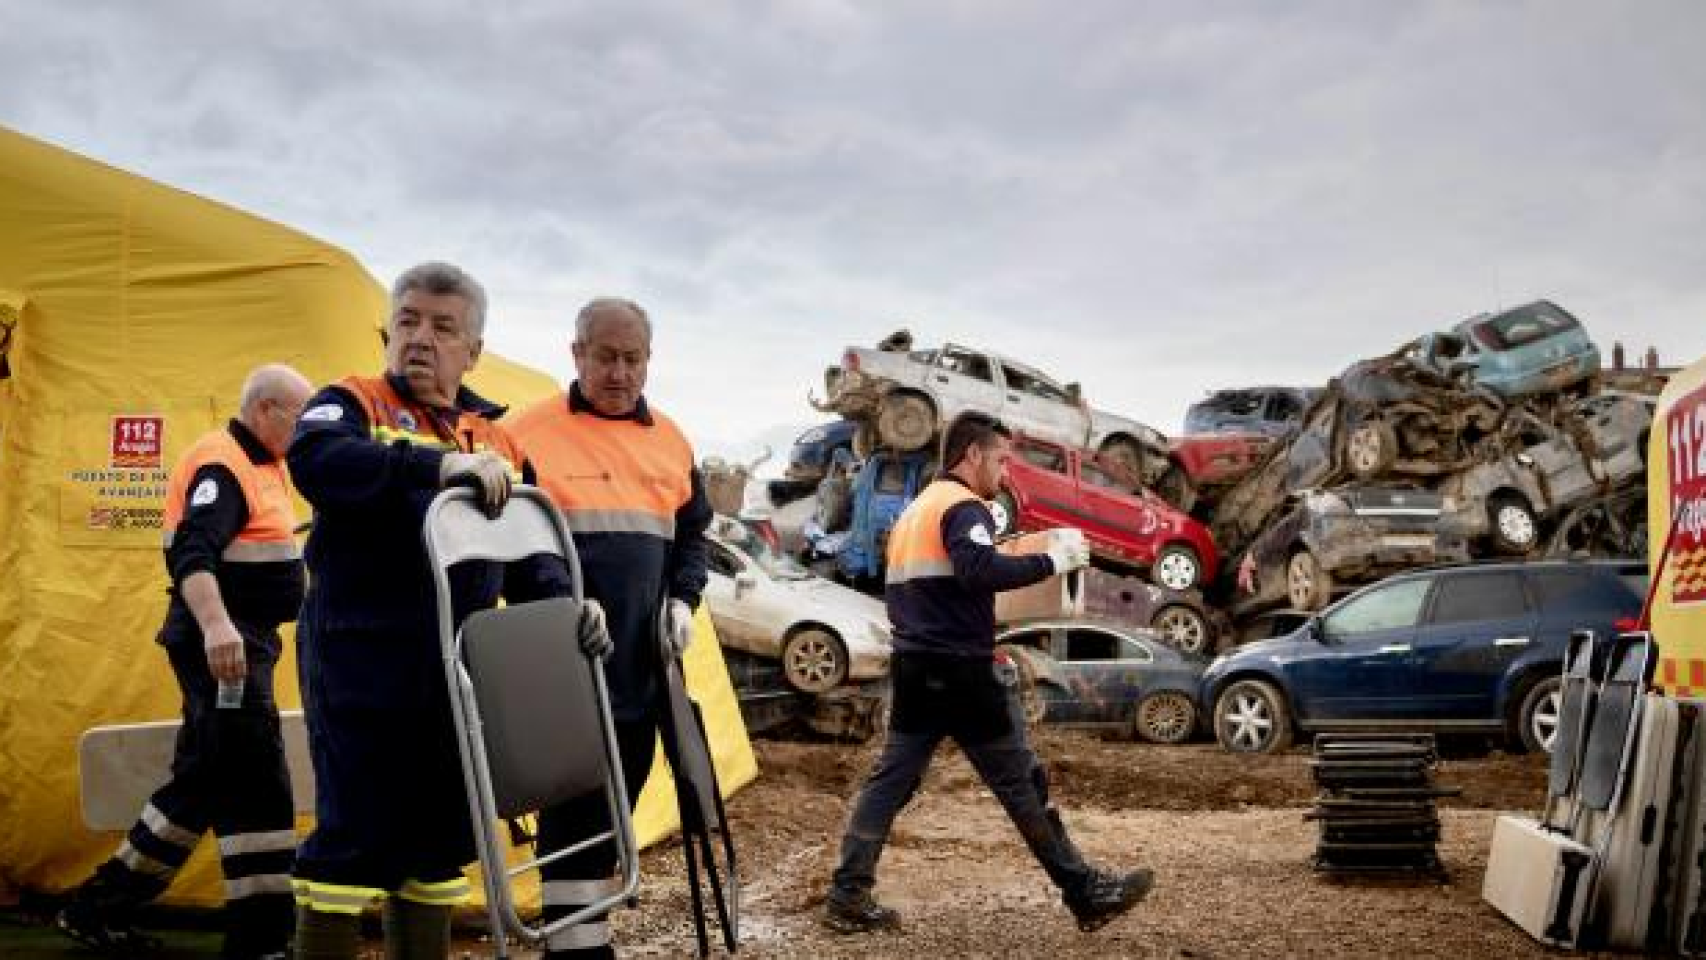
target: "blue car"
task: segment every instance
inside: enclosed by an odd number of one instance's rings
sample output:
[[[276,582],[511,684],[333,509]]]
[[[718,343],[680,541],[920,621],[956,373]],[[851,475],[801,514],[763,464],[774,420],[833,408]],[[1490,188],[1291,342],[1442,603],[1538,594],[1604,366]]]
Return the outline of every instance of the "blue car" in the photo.
[[[798,437],[791,448],[789,461],[785,471],[786,479],[794,481],[817,481],[824,477],[839,451],[846,451],[845,456],[850,456],[857,424],[853,421],[844,419],[832,421],[812,427]]]
[[[1502,396],[1512,397],[1561,390],[1597,377],[1601,366],[1600,353],[1577,318],[1549,301],[1541,300],[1496,314],[1483,314],[1458,323],[1453,330],[1463,338],[1465,350],[1462,361],[1473,367],[1474,380]]]
[[[852,518],[847,540],[836,557],[842,574],[857,585],[882,577],[884,570],[888,535],[904,509],[930,480],[933,473],[934,453],[927,451],[899,454],[884,450],[873,454],[860,468],[852,483]]]
[[[1400,574],[1354,592],[1284,637],[1247,644],[1215,659],[1204,673],[1198,700],[1211,708],[1216,739],[1230,752],[1271,753],[1288,748],[1296,734],[1333,730],[1382,730],[1499,735],[1514,749],[1549,751],[1558,724],[1561,660],[1571,630],[1589,628],[1604,642],[1633,623],[1640,610],[1646,583],[1646,564],[1632,561],[1553,562],[1447,566]]]

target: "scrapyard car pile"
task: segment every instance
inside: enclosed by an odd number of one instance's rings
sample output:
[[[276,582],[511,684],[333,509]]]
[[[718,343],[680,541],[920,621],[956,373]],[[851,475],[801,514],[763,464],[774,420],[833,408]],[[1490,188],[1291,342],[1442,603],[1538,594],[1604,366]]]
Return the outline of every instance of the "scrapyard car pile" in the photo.
[[[743,513],[769,524],[782,548],[828,578],[880,595],[888,531],[937,470],[937,439],[956,418],[971,410],[997,415],[1017,435],[1007,490],[990,505],[1001,536],[1060,526],[1085,529],[1097,567],[1087,608],[1196,656],[1215,654],[1231,640],[1271,636],[1273,623],[1295,624],[1357,587],[1413,568],[1485,558],[1640,557],[1645,549],[1645,454],[1653,406],[1645,395],[1602,390],[1598,351],[1574,317],[1546,300],[1475,317],[1351,365],[1322,388],[1255,386],[1216,391],[1190,409],[1184,435],[1172,439],[1136,420],[1090,406],[1077,388],[1015,359],[958,343],[919,349],[903,330],[873,348],[850,347],[824,374],[825,395],[811,405],[843,418],[806,431],[789,460],[787,479],[749,484]]]

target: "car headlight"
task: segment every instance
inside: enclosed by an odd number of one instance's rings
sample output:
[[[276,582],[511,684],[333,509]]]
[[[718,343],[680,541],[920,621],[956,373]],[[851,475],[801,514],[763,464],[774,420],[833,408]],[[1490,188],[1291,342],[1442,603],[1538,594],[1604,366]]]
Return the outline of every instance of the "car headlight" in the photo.
[[[888,625],[874,621],[867,624],[867,634],[872,641],[883,646],[891,646],[891,632]]]
[[[1456,497],[1451,495],[1447,495],[1442,498],[1441,507],[1442,513],[1452,513],[1458,510],[1459,503]]]

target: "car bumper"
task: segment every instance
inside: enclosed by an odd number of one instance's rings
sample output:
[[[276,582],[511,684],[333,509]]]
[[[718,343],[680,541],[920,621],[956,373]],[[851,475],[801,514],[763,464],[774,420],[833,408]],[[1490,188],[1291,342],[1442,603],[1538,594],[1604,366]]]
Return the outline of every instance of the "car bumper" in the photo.
[[[1600,358],[1597,351],[1589,351],[1553,363],[1541,368],[1483,374],[1479,378],[1484,385],[1503,395],[1513,396],[1544,393],[1565,388],[1590,377],[1600,369]]]
[[[888,676],[891,651],[890,647],[873,644],[856,644],[849,647],[849,680],[869,680],[880,679]]]
[[[1314,551],[1323,567],[1335,575],[1365,574],[1372,571],[1463,561],[1468,559],[1467,545],[1460,534],[1401,532],[1387,532],[1337,540]]]

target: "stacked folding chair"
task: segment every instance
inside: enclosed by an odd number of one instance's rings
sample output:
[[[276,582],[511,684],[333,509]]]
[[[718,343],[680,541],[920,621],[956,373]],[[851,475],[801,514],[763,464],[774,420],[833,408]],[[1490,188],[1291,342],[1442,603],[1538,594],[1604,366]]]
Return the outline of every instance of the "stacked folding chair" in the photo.
[[[1437,786],[1433,780],[1438,755],[1432,735],[1370,734],[1322,734],[1315,739],[1315,757],[1310,763],[1319,791],[1315,807],[1304,816],[1319,823],[1320,836],[1314,861],[1315,870],[1336,875],[1359,874],[1411,874],[1443,880],[1445,872],[1436,850],[1441,828],[1434,800],[1459,793],[1457,789]]]
[[[1559,947],[1602,946],[1645,948],[1670,940],[1668,904],[1662,901],[1666,841],[1687,751],[1678,749],[1693,726],[1694,709],[1657,694],[1643,694],[1653,674],[1654,650],[1650,633],[1620,634],[1605,659],[1605,670],[1596,677],[1595,637],[1584,629],[1571,635],[1563,664],[1558,733],[1550,763],[1546,803],[1540,819],[1503,815],[1496,823],[1483,886],[1483,898],[1538,940]]]

